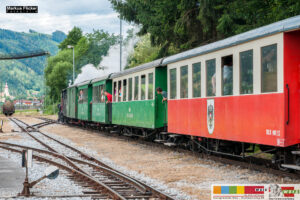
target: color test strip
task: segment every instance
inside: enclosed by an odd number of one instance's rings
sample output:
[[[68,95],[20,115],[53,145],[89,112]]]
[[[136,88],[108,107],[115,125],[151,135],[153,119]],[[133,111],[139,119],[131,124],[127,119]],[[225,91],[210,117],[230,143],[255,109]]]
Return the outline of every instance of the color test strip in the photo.
[[[264,194],[264,186],[213,186],[213,194]]]

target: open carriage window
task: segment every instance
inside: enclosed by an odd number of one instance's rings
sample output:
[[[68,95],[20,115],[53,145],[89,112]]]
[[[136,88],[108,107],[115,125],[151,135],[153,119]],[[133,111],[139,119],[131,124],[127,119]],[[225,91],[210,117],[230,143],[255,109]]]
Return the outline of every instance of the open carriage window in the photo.
[[[118,94],[118,102],[121,102],[122,100],[122,81],[118,81],[118,92],[117,90]]]
[[[114,82],[113,85],[113,102],[116,102],[117,96],[118,92],[117,94],[117,82]]]
[[[222,95],[226,96],[227,95],[232,95],[233,93],[233,56],[231,55],[229,56],[222,57],[222,67],[221,65],[222,73]]]
[[[262,81],[261,82],[261,91],[264,92],[276,92],[277,90],[277,44],[273,44],[273,45],[266,46],[261,48],[261,71],[262,69],[261,77]]]
[[[88,98],[88,89],[86,88],[84,89],[80,89],[79,92],[79,103],[86,103]]]
[[[123,82],[123,101],[126,101],[127,93],[127,79],[124,79]]]

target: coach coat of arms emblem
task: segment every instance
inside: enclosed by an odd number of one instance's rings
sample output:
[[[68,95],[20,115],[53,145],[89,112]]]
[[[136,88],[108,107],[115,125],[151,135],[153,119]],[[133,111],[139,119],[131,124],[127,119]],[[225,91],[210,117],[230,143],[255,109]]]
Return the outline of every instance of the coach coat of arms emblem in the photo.
[[[214,99],[208,99],[207,102],[207,126],[209,134],[212,134],[214,130]]]

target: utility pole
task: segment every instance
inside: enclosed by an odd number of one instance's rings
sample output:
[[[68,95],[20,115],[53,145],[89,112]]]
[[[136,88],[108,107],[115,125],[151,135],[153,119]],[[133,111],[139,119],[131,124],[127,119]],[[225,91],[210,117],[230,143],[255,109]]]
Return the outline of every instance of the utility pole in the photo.
[[[122,38],[123,40],[122,35],[122,17],[120,13],[120,73],[122,70]],[[122,0],[121,0],[121,4],[122,2]]]
[[[73,49],[73,83],[74,85],[75,75],[75,60],[74,47],[73,45],[67,45],[67,47]]]

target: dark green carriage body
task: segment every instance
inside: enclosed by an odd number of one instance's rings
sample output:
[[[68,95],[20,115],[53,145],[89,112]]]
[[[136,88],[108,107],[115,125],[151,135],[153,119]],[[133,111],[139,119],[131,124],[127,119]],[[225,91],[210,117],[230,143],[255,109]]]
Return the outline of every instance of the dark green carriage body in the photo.
[[[91,114],[91,119],[93,122],[97,122],[105,124],[110,124],[110,120],[108,114],[108,110],[109,108],[107,102],[106,104],[107,98],[103,95],[105,94],[101,94],[101,90],[111,93],[112,87],[112,82],[109,78],[109,76],[102,79],[102,78],[97,79],[92,81],[92,90],[93,92],[92,97],[93,95]]]
[[[68,88],[67,89],[67,104],[66,106],[67,112],[66,116],[69,118],[77,119],[77,113],[78,97],[77,99],[78,95],[77,96],[78,91],[76,86],[72,86]]]
[[[78,84],[78,118],[79,120],[90,121],[91,119],[91,113],[92,91],[92,87],[90,84],[91,81],[85,81],[85,82]],[[82,92],[83,94],[80,93]]]
[[[119,74],[113,75],[113,93],[115,96],[115,91],[114,84],[120,82],[122,83],[125,79],[129,83],[129,77],[134,78],[135,76],[139,76],[140,80],[142,76],[148,77],[144,79],[149,80],[149,73],[153,73],[154,81],[152,86],[151,84],[151,92],[153,89],[153,99],[146,99],[139,98],[138,100],[133,100],[133,98],[130,102],[128,97],[126,101],[117,102],[114,100],[112,107],[112,124],[134,127],[144,128],[151,129],[162,128],[167,122],[167,106],[166,102],[162,103],[162,96],[156,94],[155,88],[160,87],[165,91],[167,91],[167,71],[166,67],[159,67],[161,59],[148,64],[139,67],[123,71],[125,72]],[[142,83],[138,85],[140,86],[139,91],[141,92]],[[148,82],[148,90],[150,88]],[[153,70],[149,72],[152,68]],[[122,89],[122,94],[124,91]],[[129,87],[126,88],[129,90]],[[118,97],[113,98],[117,99]]]

